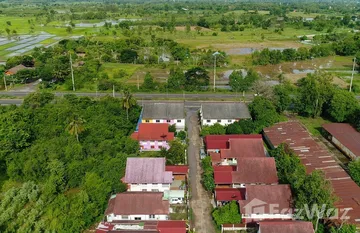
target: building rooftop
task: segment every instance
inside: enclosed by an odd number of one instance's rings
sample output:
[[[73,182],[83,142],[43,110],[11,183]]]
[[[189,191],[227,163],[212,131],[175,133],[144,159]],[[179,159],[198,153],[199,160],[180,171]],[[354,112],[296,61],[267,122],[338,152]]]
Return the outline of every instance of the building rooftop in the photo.
[[[282,214],[292,213],[292,196],[290,186],[284,184],[282,185],[248,185],[246,188],[246,200],[242,200],[238,201],[240,206],[240,212],[244,214],[277,214],[284,213]],[[276,209],[272,207],[276,205]]]
[[[174,102],[170,103],[144,103],[143,106],[143,119],[184,119],[185,117],[184,107],[184,103]]]
[[[222,103],[204,103],[201,105],[202,111],[202,118],[205,119],[247,119],[251,118],[250,113],[246,104],[244,103],[224,102]]]
[[[258,134],[252,134],[248,135],[242,134],[235,134],[231,135],[209,135],[205,136],[204,141],[206,145],[207,150],[216,150],[225,149],[229,148],[229,139],[247,138],[256,139],[262,139],[262,135]]]
[[[214,178],[215,184],[274,184],[278,183],[278,180],[276,166],[274,158],[265,157],[263,158],[239,158],[237,161],[237,167],[234,172],[233,167],[229,166],[214,166]]]
[[[282,122],[270,127],[264,129],[264,136],[267,138],[270,145],[275,147],[282,143],[286,143],[299,157],[305,166],[308,173],[309,173],[315,170],[319,170],[324,171],[326,178],[331,182],[335,195],[339,197],[339,201],[335,205],[336,207],[341,209],[345,208],[349,208],[350,210],[347,215],[351,218],[349,222],[356,223],[360,222],[360,188],[351,178],[346,172],[338,163],[334,157],[334,155],[327,150],[324,145],[321,144],[314,140],[306,129],[298,122]]]
[[[313,225],[311,222],[299,221],[262,221],[264,222],[259,222],[259,232],[264,233],[310,233],[314,233]]]
[[[169,201],[163,199],[163,192],[123,192],[125,193],[120,193],[116,195],[116,197],[111,198],[108,203],[108,207],[105,212],[105,215],[113,214],[116,215],[168,215],[170,206]]]
[[[125,176],[123,179],[124,182],[129,184],[133,183],[137,184],[146,183],[164,183],[168,184],[172,183],[172,179],[173,173],[170,171],[166,171],[165,168],[166,158],[127,158]]]
[[[186,165],[167,165],[165,168],[165,170],[173,173],[173,175],[184,175],[188,174],[189,167]]]
[[[175,220],[169,220],[165,221],[117,221],[116,223],[100,222],[96,229],[96,233],[186,233],[187,226],[185,221]]]
[[[28,69],[34,69],[31,67],[27,67],[21,64],[16,66],[6,71],[7,76],[8,75],[13,75],[17,73],[18,71]]]
[[[231,201],[235,200],[236,201],[240,200],[244,200],[245,198],[246,189],[244,188],[215,188],[215,197],[217,201]]]
[[[343,145],[351,151],[355,156],[360,157],[360,132],[359,132],[349,124],[345,123],[331,123],[329,124],[325,124],[324,123],[323,128],[333,136]]]
[[[227,149],[221,149],[220,151],[220,155],[222,159],[231,158],[252,157],[265,157],[265,152],[262,138],[242,138],[240,139],[229,139],[229,148]]]
[[[131,136],[132,139],[140,141],[170,141],[174,139],[174,134],[173,132],[169,132],[168,129],[169,125],[165,123],[140,123],[139,126],[138,131],[133,133]]]

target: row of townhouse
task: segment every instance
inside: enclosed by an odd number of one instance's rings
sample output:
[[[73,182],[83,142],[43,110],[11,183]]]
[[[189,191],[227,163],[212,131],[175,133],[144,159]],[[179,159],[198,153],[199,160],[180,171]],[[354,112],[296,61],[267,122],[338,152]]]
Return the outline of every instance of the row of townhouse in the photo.
[[[214,171],[214,181],[216,186],[214,192],[215,202],[217,206],[222,206],[231,201],[237,201],[244,226],[258,227],[258,233],[270,232],[287,233],[293,232],[302,233],[314,233],[312,223],[294,220],[294,210],[292,204],[292,195],[290,186],[286,184],[279,184],[275,162],[274,158],[268,157],[261,135],[209,135],[204,138],[207,153],[211,158]]]
[[[125,176],[120,180],[127,185],[127,192],[115,194],[109,199],[108,206],[105,212],[105,220],[98,225],[97,229],[97,233],[108,232],[131,232],[138,233],[146,231],[153,232],[169,233],[174,232],[185,233],[187,230],[187,225],[185,221],[175,221],[169,220],[172,204],[180,204],[184,202],[186,197],[186,183],[188,168],[186,165],[166,166],[166,162],[165,158],[127,158]]]

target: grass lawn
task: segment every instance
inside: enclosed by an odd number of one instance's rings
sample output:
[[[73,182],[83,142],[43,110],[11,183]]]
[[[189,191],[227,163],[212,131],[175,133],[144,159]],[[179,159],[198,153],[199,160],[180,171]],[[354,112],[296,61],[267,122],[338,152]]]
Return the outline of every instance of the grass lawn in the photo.
[[[114,74],[120,70],[124,70],[127,74],[129,78],[130,77],[139,69],[143,68],[144,66],[145,65],[131,64],[112,63],[105,63],[103,64],[102,65],[101,70],[106,72],[109,76],[110,78],[114,78]],[[125,77],[124,79],[126,79]]]
[[[332,122],[321,117],[315,118],[309,118],[298,116],[297,118],[299,119],[302,124],[304,124],[309,131],[312,135],[317,137],[321,136],[322,125],[326,123],[330,123]]]

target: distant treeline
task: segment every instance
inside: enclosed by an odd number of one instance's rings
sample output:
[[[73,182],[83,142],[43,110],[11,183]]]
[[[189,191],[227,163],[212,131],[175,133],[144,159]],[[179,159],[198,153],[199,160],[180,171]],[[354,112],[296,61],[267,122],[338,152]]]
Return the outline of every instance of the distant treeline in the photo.
[[[318,36],[313,39],[320,43],[310,48],[302,47],[296,50],[292,48],[285,49],[281,51],[279,50],[273,50],[265,49],[261,51],[255,51],[252,55],[253,64],[258,65],[277,64],[284,61],[292,61],[305,60],[314,58],[319,57],[324,57],[332,55],[348,56],[352,55],[356,55],[360,49],[360,32],[353,35],[349,34],[333,34]]]

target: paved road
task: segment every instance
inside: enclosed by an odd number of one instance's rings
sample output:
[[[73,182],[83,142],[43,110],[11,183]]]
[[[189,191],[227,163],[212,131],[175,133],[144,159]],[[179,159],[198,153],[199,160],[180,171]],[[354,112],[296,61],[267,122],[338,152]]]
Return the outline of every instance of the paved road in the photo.
[[[187,108],[187,113],[186,120],[188,128],[189,144],[188,151],[189,176],[191,195],[190,206],[193,212],[193,218],[191,227],[195,229],[196,232],[201,233],[215,233],[214,224],[211,215],[212,208],[211,203],[211,196],[206,192],[201,183],[201,176],[202,170],[200,166],[200,158],[199,154],[200,144],[200,139],[199,135],[200,129],[198,121],[197,110],[196,108]]]
[[[23,101],[22,99],[0,99],[0,105],[20,105],[24,102]]]

